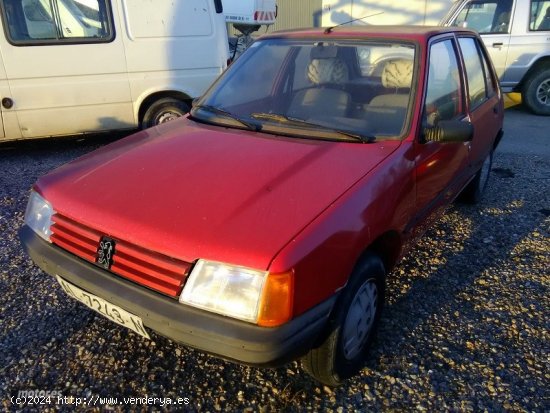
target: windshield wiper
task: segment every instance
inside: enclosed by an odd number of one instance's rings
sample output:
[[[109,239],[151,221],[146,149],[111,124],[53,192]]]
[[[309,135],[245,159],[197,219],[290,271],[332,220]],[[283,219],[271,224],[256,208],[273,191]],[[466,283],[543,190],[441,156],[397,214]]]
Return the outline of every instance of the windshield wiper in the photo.
[[[297,118],[287,116],[282,114],[272,113],[253,113],[249,116],[256,119],[264,119],[277,121],[283,123],[289,123],[307,126],[315,128],[319,128],[325,130],[354,139],[363,143],[372,143],[377,139],[373,136],[368,136],[355,133],[343,130],[341,130],[322,125]]]
[[[214,106],[208,105],[198,105],[193,108],[194,110],[197,109],[203,110],[219,115],[229,118],[237,122],[243,126],[250,130],[257,131],[261,131],[261,126],[246,121],[240,118],[234,114],[223,109]]]

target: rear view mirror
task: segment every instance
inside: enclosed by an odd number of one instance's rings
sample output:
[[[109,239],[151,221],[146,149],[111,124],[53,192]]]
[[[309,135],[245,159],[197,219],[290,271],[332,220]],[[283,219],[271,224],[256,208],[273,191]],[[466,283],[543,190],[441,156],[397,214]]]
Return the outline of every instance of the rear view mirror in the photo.
[[[469,121],[449,120],[440,120],[435,126],[424,128],[424,142],[439,142],[443,143],[450,142],[466,142],[471,140],[473,136],[473,126]]]

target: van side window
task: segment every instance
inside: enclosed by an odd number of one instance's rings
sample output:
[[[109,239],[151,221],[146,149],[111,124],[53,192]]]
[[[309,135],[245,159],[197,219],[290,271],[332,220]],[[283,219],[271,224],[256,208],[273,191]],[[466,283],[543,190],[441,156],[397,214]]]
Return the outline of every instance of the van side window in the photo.
[[[111,41],[114,37],[114,31],[112,30],[110,0],[5,0],[2,15],[10,43],[17,46],[36,45],[47,45],[67,43],[94,43]]]
[[[531,5],[530,22],[529,29],[532,31],[550,31],[550,0],[532,0]]]
[[[496,33],[509,33],[510,20],[512,5],[512,0],[505,0],[501,1],[493,0],[473,0],[465,5],[455,20],[453,25],[461,27],[466,27],[477,31],[482,34]]]

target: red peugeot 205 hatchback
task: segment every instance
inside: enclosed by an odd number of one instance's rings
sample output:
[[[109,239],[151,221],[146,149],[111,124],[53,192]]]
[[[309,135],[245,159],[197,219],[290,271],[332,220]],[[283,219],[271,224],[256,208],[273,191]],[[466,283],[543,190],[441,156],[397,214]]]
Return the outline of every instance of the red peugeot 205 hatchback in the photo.
[[[470,30],[454,28],[373,26],[356,28],[317,29],[269,34],[254,43],[216,82],[194,106],[189,116],[146,130],[76,160],[39,179],[32,191],[20,236],[29,255],[46,272],[54,276],[66,293],[112,320],[148,338],[151,330],[190,346],[230,360],[260,366],[272,366],[301,357],[305,369],[318,380],[331,386],[358,372],[375,331],[384,300],[385,277],[415,239],[459,194],[471,201],[478,200],[488,180],[494,150],[502,134],[503,106],[497,79],[479,36]]]

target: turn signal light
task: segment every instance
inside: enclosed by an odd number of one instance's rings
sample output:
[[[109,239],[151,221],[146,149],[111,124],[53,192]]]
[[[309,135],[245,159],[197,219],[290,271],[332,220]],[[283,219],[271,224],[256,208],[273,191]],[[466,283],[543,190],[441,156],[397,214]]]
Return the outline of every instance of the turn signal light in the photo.
[[[292,271],[287,273],[275,274],[268,274],[263,289],[262,297],[260,303],[257,324],[266,327],[273,327],[281,325],[290,320],[292,315],[294,288],[294,275]]]

